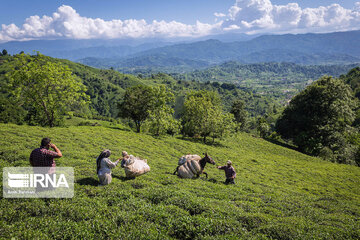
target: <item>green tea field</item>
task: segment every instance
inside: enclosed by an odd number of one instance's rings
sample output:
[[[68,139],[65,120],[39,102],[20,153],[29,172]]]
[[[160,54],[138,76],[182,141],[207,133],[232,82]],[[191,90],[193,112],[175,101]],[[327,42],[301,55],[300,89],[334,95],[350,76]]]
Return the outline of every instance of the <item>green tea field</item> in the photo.
[[[298,152],[243,133],[222,140],[218,140],[212,145],[206,145],[198,141],[176,137],[155,138],[145,134],[138,134],[128,130],[120,125],[112,124],[105,126],[76,126],[49,128],[36,127],[24,125],[0,124],[0,167],[29,166],[29,156],[32,150],[38,147],[43,137],[50,137],[62,152],[63,157],[56,160],[58,167],[73,167],[75,174],[75,197],[68,199],[13,199],[3,198],[1,190],[0,207],[0,239],[193,239],[360,239],[360,167],[336,164],[302,154]],[[151,169],[149,173],[132,180],[126,179],[123,169],[119,166],[113,170],[113,183],[104,187],[98,186],[98,179],[96,173],[96,158],[104,148],[112,151],[110,159],[114,161],[120,157],[122,151],[147,159]],[[205,151],[215,160],[216,165],[207,165],[205,170],[209,175],[207,180],[203,174],[197,179],[181,179],[172,174],[176,168],[179,157],[187,153],[203,155]],[[237,172],[236,185],[224,185],[225,174],[215,166],[224,165],[227,160],[231,160]]]

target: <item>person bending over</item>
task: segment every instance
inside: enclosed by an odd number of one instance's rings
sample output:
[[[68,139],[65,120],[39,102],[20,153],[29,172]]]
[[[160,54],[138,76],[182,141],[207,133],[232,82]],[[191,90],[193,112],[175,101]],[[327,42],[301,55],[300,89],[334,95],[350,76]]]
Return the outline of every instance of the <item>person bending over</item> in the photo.
[[[232,163],[229,159],[227,162],[227,165],[223,166],[219,166],[216,168],[224,170],[225,172],[226,179],[225,184],[235,184],[235,182],[234,180],[236,176],[236,173],[234,167],[233,168]]]
[[[99,178],[100,184],[101,185],[106,185],[111,183],[112,179],[111,173],[111,169],[116,167],[119,161],[119,158],[117,161],[113,162],[109,159],[110,154],[111,156],[111,151],[106,149],[107,150],[102,151],[100,155],[98,157],[96,161],[97,163],[97,173]]]

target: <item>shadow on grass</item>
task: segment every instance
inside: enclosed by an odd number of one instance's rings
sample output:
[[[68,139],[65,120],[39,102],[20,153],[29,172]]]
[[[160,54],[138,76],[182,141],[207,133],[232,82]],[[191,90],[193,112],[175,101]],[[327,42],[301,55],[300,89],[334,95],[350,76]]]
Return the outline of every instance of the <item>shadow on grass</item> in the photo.
[[[106,128],[117,130],[126,131],[126,132],[130,132],[133,131],[127,128],[124,128],[113,126],[107,126]]]
[[[114,174],[112,174],[112,177],[116,178],[122,181],[126,181],[133,180],[136,178],[134,177],[131,178],[123,176],[118,176]]]
[[[178,139],[195,143],[203,144],[205,145],[217,147],[227,147],[219,142],[211,140],[210,138],[205,142],[207,143],[204,143],[203,138],[194,137],[190,137],[178,136],[179,137],[175,137]]]
[[[265,138],[263,139],[269,142],[283,147],[294,150],[300,152],[298,148],[295,146],[293,146],[283,142],[281,142],[277,140]]]
[[[99,181],[91,177],[87,177],[89,178],[84,178],[77,181],[75,182],[78,183],[80,185],[84,185],[97,186],[99,185]]]
[[[213,183],[217,183],[219,181],[214,178],[209,178],[211,179],[205,179],[205,180]]]
[[[178,175],[176,174],[172,174],[175,172],[170,172],[168,171],[164,173],[166,174],[176,176]],[[175,171],[175,167],[174,170]]]

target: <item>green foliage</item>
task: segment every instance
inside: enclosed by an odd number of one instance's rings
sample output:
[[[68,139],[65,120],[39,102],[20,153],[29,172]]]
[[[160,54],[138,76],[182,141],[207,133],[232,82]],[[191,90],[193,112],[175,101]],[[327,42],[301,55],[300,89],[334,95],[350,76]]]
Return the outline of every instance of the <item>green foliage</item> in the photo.
[[[66,112],[70,110],[86,104],[89,97],[85,94],[86,88],[78,78],[72,74],[71,70],[67,66],[57,63],[53,63],[46,57],[40,54],[33,56],[21,54],[15,57],[12,63],[12,71],[6,75],[9,79],[8,86],[10,93],[24,104],[27,104],[30,108],[32,120],[41,125],[53,127],[59,123]]]
[[[154,138],[146,134],[136,134],[131,131],[122,130],[101,122],[101,126],[78,126],[46,128],[24,125],[0,124],[0,167],[29,166],[28,158],[32,150],[37,147],[42,137],[49,136],[62,151],[63,157],[55,161],[58,167],[73,167],[75,175],[75,196],[71,199],[14,199],[0,198],[0,239],[7,239],[142,239],[360,239],[360,206],[360,168],[354,166],[332,163],[297,152],[242,133],[221,140],[218,145],[207,145],[170,137]],[[105,147],[112,150],[111,160],[117,159],[123,150],[134,155],[147,159],[151,168],[150,172],[133,180],[126,180],[123,169],[117,167],[112,170],[113,180],[109,186],[98,187],[95,159]],[[205,169],[209,175],[209,180],[202,177],[195,179],[181,179],[171,174],[177,165],[178,158],[187,153],[200,154],[207,151],[219,165],[225,164],[227,158],[232,161],[237,173],[236,185],[224,185],[225,173],[208,164]]]
[[[182,118],[183,124],[183,130],[184,134],[191,137],[195,136],[199,136],[203,137],[203,141],[206,142],[206,138],[210,135],[214,139],[222,136],[233,129],[232,123],[233,115],[228,114],[224,114],[222,109],[221,102],[219,95],[214,92],[204,91],[194,91],[187,94],[184,104],[184,110]]]
[[[257,130],[259,133],[260,137],[264,138],[268,136],[269,135],[270,127],[265,118],[264,117],[260,117],[257,122]]]
[[[339,79],[334,79],[330,77],[324,76],[308,87],[294,98],[289,105],[284,111],[276,126],[278,132],[284,137],[288,139],[292,139],[297,146],[304,152],[315,155],[319,154],[322,148],[327,147],[337,156],[337,161],[343,162],[354,161],[353,157],[349,159],[346,156],[352,147],[348,145],[346,137],[347,133],[352,131],[351,126],[355,118],[355,114],[354,110],[357,105],[349,86]]]
[[[142,123],[148,118],[150,110],[153,108],[153,91],[151,87],[146,86],[142,85],[138,85],[133,87],[127,88],[122,102],[119,105],[120,113],[119,111],[119,116],[125,118],[129,118],[133,120],[135,124],[137,133],[140,133]]]
[[[245,109],[245,103],[243,100],[237,99],[232,103],[232,105],[230,113],[231,113],[234,115],[235,121],[237,124],[237,131],[242,131],[246,130],[247,126],[247,120],[248,114],[246,110]]]
[[[181,115],[183,99],[188,91],[195,90],[205,90],[217,92],[220,96],[226,111],[230,111],[232,102],[236,99],[240,99],[244,101],[250,116],[261,115],[265,113],[268,106],[272,100],[255,94],[248,90],[242,90],[236,87],[232,84],[220,84],[216,82],[202,83],[195,81],[185,81],[175,80],[172,76],[161,73],[153,74],[139,78],[131,75],[121,73],[111,70],[97,69],[93,68],[66,60],[55,59],[48,57],[47,59],[49,62],[67,65],[75,75],[80,78],[87,89],[86,94],[90,96],[90,110],[86,107],[73,109],[75,115],[81,116],[86,118],[99,116],[116,118],[119,113],[118,103],[123,97],[126,88],[138,85],[159,86],[164,85],[176,95],[176,102],[174,108],[175,112],[174,114],[178,119]],[[6,84],[8,80],[3,76],[11,70],[10,68],[14,61],[14,57],[10,56],[2,56],[0,59],[0,77],[1,85]],[[7,99],[8,92],[3,92],[5,88],[0,88]],[[35,120],[31,120],[34,124],[38,124]],[[33,116],[28,117],[33,119]]]
[[[5,95],[0,95],[0,122],[7,123],[23,124],[24,123],[24,119],[27,113],[21,105],[20,105],[16,99],[9,97],[5,97]]]
[[[345,81],[345,83],[349,84],[351,88],[355,94],[356,97],[360,99],[360,67],[357,67],[352,69],[345,75],[341,75],[340,78],[341,80]]]
[[[250,64],[244,64],[239,62],[231,61],[208,68],[204,70],[197,70],[189,73],[181,74],[173,74],[174,78],[178,79],[191,81],[193,80],[203,82],[222,82],[223,84],[222,88],[229,88],[228,84],[236,85],[242,89],[247,89],[263,96],[265,96],[283,104],[293,97],[297,93],[305,88],[310,83],[324,75],[334,76],[338,76],[345,73],[359,64],[343,65],[301,65],[293,63],[288,63],[284,62],[280,63],[274,62],[269,62]]]
[[[153,91],[152,107],[149,111],[149,115],[145,123],[145,127],[147,131],[156,136],[163,135],[167,133],[173,135],[178,133],[180,129],[180,122],[173,117],[174,111],[169,104],[171,104],[174,100],[174,95],[170,92],[163,86],[153,87],[152,91]]]

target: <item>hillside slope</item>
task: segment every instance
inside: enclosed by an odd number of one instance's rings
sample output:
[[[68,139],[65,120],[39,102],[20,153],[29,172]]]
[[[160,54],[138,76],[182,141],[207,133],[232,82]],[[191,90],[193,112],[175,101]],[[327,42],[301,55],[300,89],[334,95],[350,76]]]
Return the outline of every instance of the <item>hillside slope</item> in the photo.
[[[63,158],[57,160],[57,165],[63,167],[75,167],[75,197],[71,199],[0,199],[0,238],[70,238],[167,239],[360,239],[360,168],[352,166],[335,164],[307,156],[294,151],[245,134],[232,137],[211,146],[186,140],[169,137],[157,139],[147,135],[130,132],[117,125],[106,127],[88,127],[48,128],[0,124],[0,167],[28,166],[28,158],[32,149],[38,146],[42,137],[49,136],[63,152]],[[113,182],[107,187],[98,187],[97,177],[95,173],[95,159],[104,148],[110,149],[113,153],[110,159],[114,160],[120,156],[122,150],[147,159],[152,171],[134,180],[125,180],[122,168],[113,169]],[[232,160],[237,171],[236,185],[229,186],[223,185],[224,173],[211,165],[205,166],[210,179],[202,177],[192,180],[179,178],[171,174],[175,168],[179,157],[187,153],[200,154],[207,151],[214,159],[218,166],[224,164],[228,159]]]

